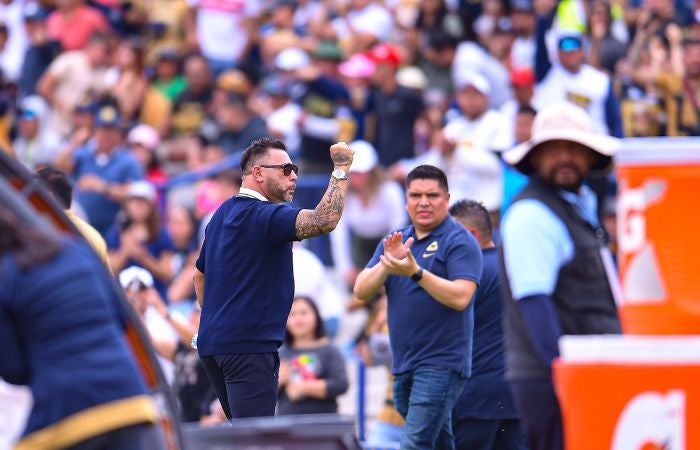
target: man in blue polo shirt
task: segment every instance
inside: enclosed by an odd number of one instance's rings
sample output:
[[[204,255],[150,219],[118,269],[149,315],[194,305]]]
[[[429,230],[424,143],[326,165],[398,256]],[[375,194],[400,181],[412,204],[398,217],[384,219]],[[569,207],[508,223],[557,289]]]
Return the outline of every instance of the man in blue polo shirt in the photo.
[[[393,353],[392,372],[395,376],[394,387],[394,401],[397,409],[406,421],[401,442],[401,449],[455,449],[451,423],[452,410],[471,371],[471,346],[473,323],[473,304],[471,300],[479,282],[482,270],[482,255],[476,239],[448,215],[449,195],[446,174],[434,166],[421,165],[412,170],[406,178],[407,211],[412,225],[385,238],[366,267],[358,276],[354,290],[355,295],[362,300],[371,299],[382,286],[386,287],[388,299],[388,324]]]
[[[483,274],[474,298],[474,317],[472,373],[453,411],[453,426],[457,448],[473,450],[518,450],[525,449],[525,439],[520,430],[517,412],[505,377],[504,338],[502,323],[502,293],[499,252],[492,238],[492,224],[489,212],[482,204],[473,200],[460,200],[449,208],[450,215],[474,235],[482,249],[483,259]]]
[[[296,208],[289,205],[296,187],[298,167],[292,163],[283,142],[267,138],[254,141],[242,154],[240,164],[243,175],[242,186],[238,195],[224,202],[214,214],[206,229],[204,242],[196,266],[194,278],[196,294],[202,309],[197,346],[201,360],[228,418],[274,416],[278,386],[279,357],[277,350],[282,343],[294,292],[292,261],[292,242],[329,232],[335,228],[342,214],[347,186],[348,171],[353,159],[353,151],[343,142],[331,145],[330,154],[334,167],[326,193],[314,210]]]
[[[87,214],[90,224],[104,236],[114,223],[122,201],[126,199],[129,183],[143,178],[143,170],[139,163],[123,146],[123,133],[120,115],[115,105],[106,104],[100,107],[96,113],[94,138],[82,146],[72,141],[57,159],[56,166],[67,173],[71,174],[75,182],[77,201]]]

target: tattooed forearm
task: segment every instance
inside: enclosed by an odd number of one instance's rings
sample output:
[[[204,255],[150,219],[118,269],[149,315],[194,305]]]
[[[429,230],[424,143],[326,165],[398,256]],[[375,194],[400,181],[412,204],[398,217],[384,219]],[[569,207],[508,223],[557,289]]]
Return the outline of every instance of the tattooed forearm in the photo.
[[[341,153],[337,153],[332,155],[332,159],[333,163],[337,166],[350,166],[352,159],[351,155]]]
[[[297,217],[296,222],[296,234],[298,239],[305,239],[327,233],[333,230],[339,221],[343,211],[347,186],[347,182],[342,182],[342,187],[340,182],[333,177],[330,182],[327,190],[322,199],[314,210],[302,210]]]

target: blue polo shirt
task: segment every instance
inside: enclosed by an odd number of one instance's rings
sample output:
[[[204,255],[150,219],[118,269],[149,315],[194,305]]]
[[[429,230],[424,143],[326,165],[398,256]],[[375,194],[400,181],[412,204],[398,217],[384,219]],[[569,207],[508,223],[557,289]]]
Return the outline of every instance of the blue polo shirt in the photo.
[[[198,350],[201,357],[230,354],[275,352],[282,343],[287,319],[293,298],[294,286],[292,259],[292,241],[296,240],[295,222],[300,209],[283,203],[276,204],[240,195],[225,201],[214,214],[206,228],[204,242],[195,267],[204,274],[204,298],[198,337]]]
[[[458,311],[441,304],[409,277],[390,275],[385,282],[388,298],[388,325],[393,354],[392,373],[397,374],[412,370],[420,366],[436,366],[455,370],[467,377],[471,371],[472,347],[472,333],[474,317],[474,301],[463,311]],[[450,280],[464,279],[479,283],[482,271],[482,254],[476,239],[461,225],[449,216],[425,238],[417,239],[412,225],[402,230],[405,239],[412,235],[415,240],[411,250],[419,265],[437,276]],[[381,242],[366,267],[376,266],[384,250]]]
[[[137,160],[127,151],[123,149],[117,149],[110,156],[95,155],[94,144],[88,143],[87,145],[77,150],[74,156],[74,165],[73,177],[76,182],[83,176],[87,174],[94,174],[111,184],[120,184],[143,179],[143,170]],[[106,196],[92,191],[83,191],[76,189],[75,196],[87,215],[90,223],[104,236],[113,224],[120,207],[119,203],[113,201]]]
[[[479,419],[483,420],[510,419],[518,417],[510,394],[509,387],[505,379],[504,338],[502,322],[502,302],[501,279],[498,248],[483,249],[483,272],[480,284],[473,299],[474,309],[473,350],[472,373],[455,407],[453,415],[456,419]]]

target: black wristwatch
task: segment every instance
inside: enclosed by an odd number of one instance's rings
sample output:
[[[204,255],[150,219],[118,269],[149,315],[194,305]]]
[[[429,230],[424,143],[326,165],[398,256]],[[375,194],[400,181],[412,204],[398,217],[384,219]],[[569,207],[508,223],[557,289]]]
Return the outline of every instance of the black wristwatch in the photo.
[[[410,277],[412,281],[419,282],[422,278],[424,269],[421,267],[419,270]]]

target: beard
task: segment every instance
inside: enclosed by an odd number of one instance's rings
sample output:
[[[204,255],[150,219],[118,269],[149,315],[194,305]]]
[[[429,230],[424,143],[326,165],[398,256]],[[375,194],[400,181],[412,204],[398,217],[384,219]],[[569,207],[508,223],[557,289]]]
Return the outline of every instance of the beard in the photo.
[[[579,167],[571,164],[561,164],[553,167],[542,177],[545,182],[551,186],[573,192],[578,192],[584,181],[585,175]]]
[[[283,183],[279,182],[272,183],[268,192],[270,193],[273,198],[269,199],[275,203],[282,202],[291,202],[292,200],[293,194],[289,192],[288,188],[285,187]]]

